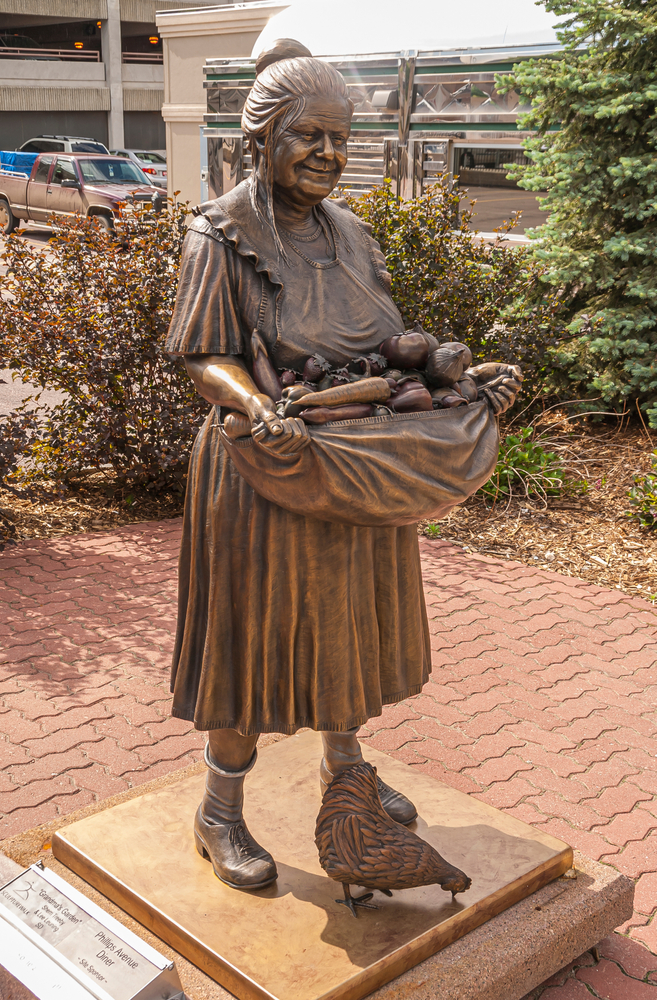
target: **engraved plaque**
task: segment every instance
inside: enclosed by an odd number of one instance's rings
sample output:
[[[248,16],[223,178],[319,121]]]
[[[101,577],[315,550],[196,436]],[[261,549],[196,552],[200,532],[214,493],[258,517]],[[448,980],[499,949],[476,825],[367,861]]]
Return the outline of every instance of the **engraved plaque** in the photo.
[[[140,1000],[183,1000],[182,990],[173,964],[50,871],[34,865],[0,889],[0,919],[23,937],[25,944],[30,943],[31,958],[24,971],[29,979],[32,967],[52,963],[83,988],[84,995],[96,997],[100,1000],[131,1000],[139,995]],[[30,983],[14,970],[14,975],[29,987]]]

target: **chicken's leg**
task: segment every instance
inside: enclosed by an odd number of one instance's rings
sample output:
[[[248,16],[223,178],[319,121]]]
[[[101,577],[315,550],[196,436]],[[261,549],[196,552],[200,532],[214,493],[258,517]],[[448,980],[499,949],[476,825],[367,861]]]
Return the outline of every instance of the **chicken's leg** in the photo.
[[[364,908],[379,909],[376,905],[365,902],[373,897],[373,893],[367,893],[360,897],[352,897],[350,891],[349,885],[343,883],[344,900],[337,899],[336,902],[347,906],[354,917],[358,916],[356,908],[358,905]]]

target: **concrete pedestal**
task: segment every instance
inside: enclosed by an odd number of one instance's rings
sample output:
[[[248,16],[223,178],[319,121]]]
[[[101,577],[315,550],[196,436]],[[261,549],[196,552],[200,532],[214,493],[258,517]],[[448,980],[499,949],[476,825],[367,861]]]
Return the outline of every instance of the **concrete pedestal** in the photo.
[[[242,999],[263,998],[282,1000],[357,1000],[466,936],[462,949],[478,927],[538,890],[555,894],[556,901],[579,882],[553,882],[572,865],[572,852],[566,844],[373,750],[366,753],[384,779],[411,797],[420,809],[415,831],[472,878],[472,888],[454,901],[436,885],[397,892],[389,899],[376,893],[377,911],[363,911],[357,921],[335,901],[343,892],[321,871],[314,842],[314,823],[320,804],[317,770],[321,752],[321,741],[316,733],[305,733],[268,747],[247,780],[245,818],[254,836],[276,856],[279,882],[259,892],[243,893],[224,886],[193,848],[192,819],[204,787],[202,774],[120,804],[59,830],[53,839],[53,854],[218,982]],[[472,995],[455,988],[450,974],[448,997],[485,996],[492,1000],[493,992]],[[491,974],[501,961],[487,943],[486,966]],[[448,966],[436,955],[437,970]],[[416,978],[412,990],[421,988]]]

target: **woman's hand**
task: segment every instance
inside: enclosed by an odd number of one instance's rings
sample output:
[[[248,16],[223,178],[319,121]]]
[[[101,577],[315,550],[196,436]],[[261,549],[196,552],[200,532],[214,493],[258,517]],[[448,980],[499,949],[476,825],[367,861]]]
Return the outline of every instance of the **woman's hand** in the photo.
[[[467,370],[466,374],[473,378],[477,386],[479,399],[487,399],[495,416],[499,416],[512,406],[520,390],[523,379],[522,372],[518,366],[498,363],[484,363]]]
[[[310,444],[310,437],[305,423],[300,418],[277,418],[276,425],[279,429],[275,432],[272,428],[272,421],[265,421],[252,425],[252,436],[257,443],[277,454],[284,455],[294,454]]]
[[[489,387],[484,386],[480,390],[479,395],[487,398],[495,416],[499,416],[513,405],[517,395],[521,389],[520,382],[510,377],[502,379],[502,382]]]
[[[283,422],[277,413],[275,404],[271,398],[261,393],[256,393],[245,401],[245,407],[252,424],[252,434],[260,424],[271,435],[277,437],[284,433]]]

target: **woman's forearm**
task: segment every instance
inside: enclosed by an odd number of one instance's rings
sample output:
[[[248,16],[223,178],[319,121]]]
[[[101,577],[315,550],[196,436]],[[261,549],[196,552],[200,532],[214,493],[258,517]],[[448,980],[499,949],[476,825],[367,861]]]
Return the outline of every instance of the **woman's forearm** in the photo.
[[[254,397],[259,395],[259,391],[248,372],[244,363],[240,358],[222,355],[186,355],[184,359],[187,371],[194,383],[199,394],[212,404],[238,410],[251,416],[253,411]]]

